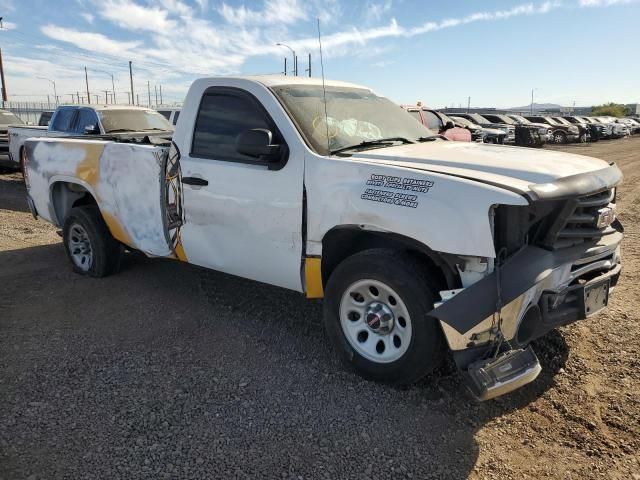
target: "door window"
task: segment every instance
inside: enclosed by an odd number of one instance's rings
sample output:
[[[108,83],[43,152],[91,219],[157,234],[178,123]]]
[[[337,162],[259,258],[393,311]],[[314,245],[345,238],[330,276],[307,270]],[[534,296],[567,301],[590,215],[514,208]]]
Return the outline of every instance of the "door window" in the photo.
[[[74,108],[64,108],[59,110],[55,116],[53,124],[51,130],[56,131],[63,132],[67,132],[71,131],[75,115],[76,109]]]
[[[254,157],[241,154],[236,151],[236,138],[242,133],[248,130],[259,128],[271,130],[274,136],[273,143],[282,143],[278,138],[274,127],[261,107],[251,97],[229,93],[210,93],[204,95],[197,116],[192,146],[192,156],[220,160],[253,163],[261,163]]]
[[[423,111],[423,115],[424,115],[427,122],[427,126],[428,128],[437,132],[442,129],[443,125],[439,117],[432,112],[428,111]]]
[[[83,108],[78,111],[78,114],[75,129],[74,127],[74,132],[80,134],[84,134],[86,126],[93,126],[97,129],[99,128],[98,123],[98,119],[94,111],[87,108]]]

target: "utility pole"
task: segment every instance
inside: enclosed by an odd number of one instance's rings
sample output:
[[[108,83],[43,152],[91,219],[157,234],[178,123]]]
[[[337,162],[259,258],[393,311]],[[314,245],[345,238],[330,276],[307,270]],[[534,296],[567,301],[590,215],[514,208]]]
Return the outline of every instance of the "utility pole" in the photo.
[[[127,92],[128,97],[127,104],[132,104],[131,100],[131,96],[130,92]]]
[[[1,48],[0,51],[0,80],[2,84],[2,104],[4,108],[4,103],[7,102],[7,97],[6,84],[4,74],[2,55]]]
[[[77,91],[76,94],[77,99],[77,103],[79,104],[81,103],[80,100],[79,91]]]
[[[469,96],[468,98],[467,113],[471,112],[470,111],[470,107],[471,97]]]
[[[85,75],[86,87],[88,103],[88,104],[92,103],[90,101],[90,97],[88,81],[88,77],[87,70],[86,66],[84,67],[85,71]]]
[[[71,96],[71,102],[72,104],[75,103],[75,98],[73,93],[69,95]]]
[[[139,98],[139,94],[136,94],[137,106],[140,106]]]
[[[284,61],[284,75],[287,76],[287,59],[285,56]]]
[[[47,105],[49,109],[50,107],[50,97],[48,93],[47,95]]]
[[[130,102],[128,103],[133,104],[134,98],[133,75],[132,77],[132,61],[129,61],[130,79],[131,93]]]
[[[99,95],[94,94],[94,96],[96,99],[96,104],[100,103],[99,102]]]
[[[157,85],[154,85],[155,95],[155,102],[156,108],[158,105],[158,94]]]
[[[538,89],[534,88],[531,91],[531,102],[530,111],[530,115],[533,116],[534,112],[534,91]]]
[[[308,76],[310,77],[312,76],[311,61],[311,53],[308,53]]]
[[[151,107],[151,102],[150,87],[150,83],[148,80],[147,84],[148,90],[148,106]]]
[[[108,104],[108,95],[109,91],[108,90],[104,90],[105,94],[105,103]]]
[[[160,105],[163,105],[162,91],[162,87],[160,83],[159,87],[160,101]]]

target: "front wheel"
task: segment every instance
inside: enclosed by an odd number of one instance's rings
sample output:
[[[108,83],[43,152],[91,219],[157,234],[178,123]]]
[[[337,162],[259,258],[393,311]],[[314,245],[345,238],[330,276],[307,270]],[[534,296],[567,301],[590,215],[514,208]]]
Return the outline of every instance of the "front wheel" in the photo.
[[[72,264],[73,271],[84,276],[102,277],[115,273],[119,270],[123,246],[113,238],[106,225],[97,206],[90,205],[72,209],[66,219],[63,228],[63,241],[67,255]]]
[[[559,131],[558,131],[553,134],[553,137],[554,143],[559,144],[563,144],[567,142],[567,140],[566,136],[563,132]]]
[[[399,384],[412,383],[430,372],[440,364],[444,356],[442,334],[436,319],[426,316],[432,310],[437,290],[428,270],[408,254],[391,250],[375,249],[356,254],[343,261],[332,274],[327,285],[324,306],[325,326],[329,337],[345,361],[365,378]]]

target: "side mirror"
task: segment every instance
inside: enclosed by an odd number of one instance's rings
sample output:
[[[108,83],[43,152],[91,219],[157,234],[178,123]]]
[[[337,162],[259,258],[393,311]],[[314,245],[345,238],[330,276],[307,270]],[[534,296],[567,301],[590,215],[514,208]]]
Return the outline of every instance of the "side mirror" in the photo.
[[[98,129],[97,125],[91,124],[90,125],[86,125],[84,128],[84,133],[88,135],[95,134],[99,134],[99,127]]]
[[[445,124],[444,129],[447,130],[455,127],[455,125],[453,121],[447,121]]]
[[[242,154],[258,158],[262,157],[265,161],[271,161],[280,154],[280,145],[276,145],[272,144],[272,132],[267,129],[258,128],[245,131],[238,135],[236,142],[236,151]]]

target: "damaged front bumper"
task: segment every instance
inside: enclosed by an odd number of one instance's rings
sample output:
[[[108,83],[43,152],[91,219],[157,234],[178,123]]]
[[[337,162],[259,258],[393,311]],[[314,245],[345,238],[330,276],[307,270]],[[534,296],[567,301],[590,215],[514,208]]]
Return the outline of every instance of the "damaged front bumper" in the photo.
[[[591,243],[554,251],[534,246],[527,246],[506,260],[500,268],[472,285],[450,297],[431,312],[431,316],[438,319],[457,365],[468,376],[471,389],[480,400],[485,400],[511,391],[535,379],[540,370],[535,354],[528,346],[530,342],[557,327],[577,321],[596,313],[607,305],[609,292],[616,285],[621,270],[620,245],[623,235],[618,230]],[[509,352],[491,356],[497,342],[509,346]],[[505,305],[497,312],[499,303]]]

